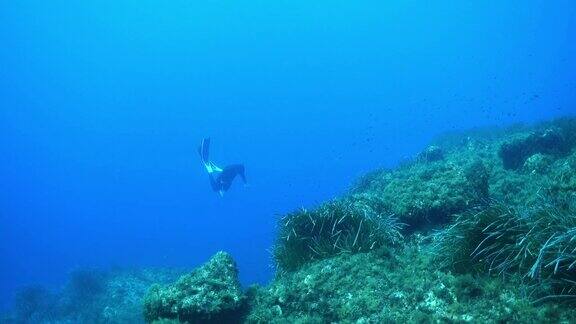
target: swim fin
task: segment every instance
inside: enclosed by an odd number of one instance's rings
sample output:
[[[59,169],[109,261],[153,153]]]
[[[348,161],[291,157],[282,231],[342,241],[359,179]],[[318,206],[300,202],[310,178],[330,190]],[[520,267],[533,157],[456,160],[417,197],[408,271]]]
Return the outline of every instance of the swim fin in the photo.
[[[213,173],[214,172],[222,172],[223,170],[223,169],[217,166],[212,162],[211,161],[209,162],[208,163]]]
[[[204,138],[201,143],[201,144],[198,149],[199,154],[201,158],[202,163],[206,166],[209,161],[209,152],[210,138]]]
[[[219,167],[209,160],[209,154],[210,138],[204,138],[201,143],[201,144],[198,149],[201,159],[201,160],[205,167],[208,173],[210,174],[214,172],[221,172],[224,170]]]

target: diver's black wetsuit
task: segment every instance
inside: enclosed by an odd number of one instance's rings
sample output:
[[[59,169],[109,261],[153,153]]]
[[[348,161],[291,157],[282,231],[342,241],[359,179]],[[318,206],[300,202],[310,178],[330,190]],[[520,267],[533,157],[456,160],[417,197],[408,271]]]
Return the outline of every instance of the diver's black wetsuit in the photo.
[[[226,191],[229,189],[235,177],[238,175],[241,177],[244,183],[247,183],[245,175],[245,170],[244,165],[240,164],[235,164],[226,167],[219,173],[215,176],[211,173],[209,173],[209,176],[212,189],[217,192]]]
[[[227,166],[222,170],[209,160],[209,149],[210,139],[206,137],[202,142],[198,150],[202,161],[208,173],[212,189],[216,192],[222,194],[229,189],[235,177],[240,176],[245,184],[247,183],[245,173],[245,167],[241,164],[235,164]]]

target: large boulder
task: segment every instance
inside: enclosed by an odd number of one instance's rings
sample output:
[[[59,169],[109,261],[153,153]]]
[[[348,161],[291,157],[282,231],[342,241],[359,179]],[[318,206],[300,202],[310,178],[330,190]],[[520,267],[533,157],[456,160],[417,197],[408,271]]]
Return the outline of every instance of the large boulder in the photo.
[[[440,161],[432,163],[416,163],[408,167],[384,175],[387,180],[383,181],[384,185],[379,189],[381,197],[390,207],[391,212],[398,217],[400,221],[409,225],[409,230],[424,229],[448,222],[451,216],[468,209],[480,203],[488,194],[488,171],[482,162],[474,160],[476,162],[446,162]]]
[[[165,286],[155,285],[151,287],[144,300],[144,314],[146,322],[151,322],[169,319],[187,323],[235,323],[240,322],[244,311],[245,299],[238,278],[238,272],[235,262],[227,252],[219,252],[206,263],[189,274],[182,276],[176,283]]]

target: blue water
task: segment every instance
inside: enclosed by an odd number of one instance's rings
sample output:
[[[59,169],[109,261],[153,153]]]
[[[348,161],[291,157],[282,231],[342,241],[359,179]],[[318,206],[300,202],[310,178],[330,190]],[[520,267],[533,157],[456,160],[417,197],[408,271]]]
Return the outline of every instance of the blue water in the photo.
[[[273,243],[277,215],[302,206],[310,206],[343,193],[356,177],[377,167],[391,166],[418,153],[434,135],[447,130],[535,121],[576,113],[576,2],[572,1],[413,1],[149,1],[20,1],[0,2],[0,304],[5,308],[17,286],[36,282],[55,287],[62,284],[70,270],[78,267],[143,266],[197,266],[219,250],[229,251],[237,261],[243,283],[266,283],[273,275],[269,250]],[[212,192],[195,148],[206,135],[212,137],[212,155],[216,164],[245,163],[249,187],[237,182],[223,198]]]

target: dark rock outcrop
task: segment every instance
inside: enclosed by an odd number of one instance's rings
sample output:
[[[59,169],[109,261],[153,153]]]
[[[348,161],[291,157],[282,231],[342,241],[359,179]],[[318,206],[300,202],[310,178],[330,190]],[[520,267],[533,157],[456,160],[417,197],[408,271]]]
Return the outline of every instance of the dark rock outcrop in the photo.
[[[151,287],[144,300],[144,314],[146,322],[152,322],[164,319],[172,319],[188,323],[237,323],[241,321],[244,310],[245,300],[238,278],[238,273],[235,262],[229,254],[224,252],[219,252],[206,263],[189,274],[182,276],[176,283],[166,286],[155,285]]]
[[[556,156],[562,156],[569,152],[569,146],[562,133],[559,129],[550,128],[542,132],[533,133],[525,136],[514,138],[505,142],[500,146],[499,155],[501,158],[505,169],[517,170],[523,166],[525,161],[531,156],[538,153]]]

